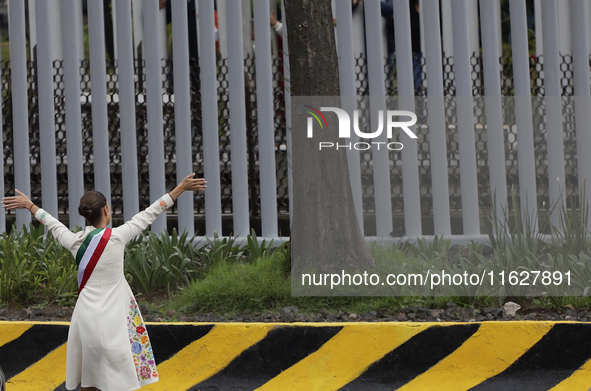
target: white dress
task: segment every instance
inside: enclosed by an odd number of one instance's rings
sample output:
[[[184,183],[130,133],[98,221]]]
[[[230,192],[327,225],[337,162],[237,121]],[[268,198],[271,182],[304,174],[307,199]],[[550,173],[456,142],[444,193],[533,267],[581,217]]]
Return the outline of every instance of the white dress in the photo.
[[[66,376],[66,389],[71,390],[80,385],[84,387],[96,387],[104,391],[123,391],[134,390],[159,380],[153,353],[146,329],[133,294],[124,276],[124,249],[127,243],[142,232],[164,211],[174,204],[172,199],[167,193],[145,210],[137,214],[128,222],[119,227],[113,229],[104,250],[86,284],[80,293],[74,309],[68,334]],[[42,223],[47,226],[54,237],[75,256],[86,237],[96,228],[91,227],[74,234],[65,226],[41,208],[34,216]]]

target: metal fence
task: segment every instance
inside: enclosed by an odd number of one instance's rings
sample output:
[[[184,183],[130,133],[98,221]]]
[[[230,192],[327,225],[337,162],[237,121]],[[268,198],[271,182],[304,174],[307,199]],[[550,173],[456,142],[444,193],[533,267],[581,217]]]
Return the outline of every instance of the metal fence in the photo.
[[[274,59],[274,79],[277,85],[274,90],[275,132],[278,214],[289,214],[288,176],[286,142],[285,102],[283,98],[282,73],[278,71],[282,59]],[[258,140],[255,61],[248,57],[245,61],[245,76],[247,80],[248,172],[251,216],[258,216],[260,209],[260,190],[257,148]],[[231,163],[227,70],[226,59],[220,59],[218,76],[219,116],[222,124],[220,132],[220,165],[222,197],[222,214],[232,214]],[[67,178],[63,61],[55,61],[53,66],[56,127],[57,182],[60,193],[58,197],[59,214],[66,217],[68,213]],[[116,64],[108,70],[108,106],[112,195],[114,214],[121,214],[123,207],[121,181],[121,151],[120,147],[117,69]],[[149,192],[147,125],[145,98],[145,64],[135,63],[135,74],[139,75],[135,84],[139,179],[140,208],[148,207],[150,201]],[[169,102],[163,106],[166,186],[171,189],[176,183],[175,167],[174,108],[171,99],[174,93],[172,82],[172,59],[167,59],[162,64],[164,102]],[[36,62],[28,62],[29,86],[28,90],[31,155],[31,195],[42,204],[38,103],[35,70]],[[90,72],[88,60],[82,60],[80,68],[82,97],[81,106],[83,128],[84,172],[85,191],[94,189]],[[14,178],[12,142],[10,79],[10,61],[2,64],[2,90],[4,113],[4,163],[6,192],[14,191]],[[461,196],[459,179],[458,138],[454,108],[450,107],[448,135],[450,193],[451,211],[461,212]],[[428,129],[428,122],[424,121],[419,129],[419,166],[421,181],[421,208],[426,216],[432,212],[432,197]],[[475,132],[480,196],[485,207],[490,207],[485,123],[483,114],[480,110],[475,117]],[[549,203],[546,154],[543,123],[539,120],[539,125],[535,130],[537,171],[538,207]],[[198,90],[191,89],[191,112],[194,170],[203,176],[203,152],[200,97]],[[506,146],[508,185],[518,186],[517,143],[513,107],[507,107],[504,113],[505,125],[509,127]],[[364,186],[363,209],[364,213],[374,213],[372,179],[372,157],[370,151],[360,151]],[[394,166],[391,172],[393,210],[398,213],[403,212],[403,202],[400,167]],[[562,74],[561,81],[565,97],[573,97],[572,57],[567,55],[562,58],[561,66]],[[366,58],[360,53],[356,59],[357,95],[368,95]],[[565,159],[566,181],[569,195],[578,195],[576,159]],[[565,122],[565,154],[576,155],[574,116],[568,115]],[[535,96],[543,97],[542,58],[531,57],[530,63],[535,72],[531,82],[536,91]],[[483,95],[481,58],[472,56],[472,75],[474,96]],[[449,96],[455,96],[453,58],[446,56],[443,79]],[[514,96],[510,66],[505,66],[501,80],[503,96]],[[395,66],[386,65],[385,73],[394,77],[385,79],[388,95],[398,95],[392,80],[396,77]],[[195,198],[195,215],[203,215],[205,210],[202,198]],[[391,161],[400,161],[400,152],[392,151]],[[423,107],[420,118],[428,118],[427,108]],[[424,96],[428,93],[426,86],[417,93]],[[193,76],[199,73],[198,65],[192,68]],[[423,58],[421,69],[425,80],[425,67]],[[176,205],[170,211],[176,213]]]
[[[251,55],[222,58],[213,51],[213,1],[200,0],[200,62],[180,56],[159,60],[156,76],[154,54],[141,52],[121,67],[122,53],[127,50],[122,27],[117,38],[119,61],[107,62],[103,72],[106,99],[99,101],[90,83],[95,77],[89,60],[80,60],[68,67],[66,63],[77,55],[52,62],[51,99],[41,84],[49,82],[39,68],[48,63],[47,53],[33,52],[32,61],[23,62],[22,32],[15,28],[10,30],[11,60],[2,62],[1,85],[2,98],[4,194],[11,194],[15,187],[30,191],[33,200],[63,219],[73,215],[69,225],[81,224],[76,212],[69,213],[81,191],[72,191],[79,184],[86,190],[102,188],[111,195],[114,216],[127,216],[148,205],[155,194],[154,184],[160,180],[159,189],[172,188],[180,176],[179,159],[188,159],[186,169],[206,176],[211,185],[205,197],[197,196],[188,201],[193,211],[187,220],[179,221],[179,228],[193,231],[193,219],[207,219],[199,236],[221,230],[222,216],[236,219],[235,207],[243,208],[240,228],[229,223],[223,227],[223,234],[248,233],[250,225],[265,236],[287,235],[290,228],[261,230],[258,220],[270,219],[262,216],[262,194],[259,128],[261,94],[270,94],[271,107],[265,106],[265,114],[271,112],[273,140],[265,152],[274,156],[273,185],[275,221],[289,221],[289,144],[287,126],[290,116],[287,59],[287,52],[271,59],[270,46],[265,61],[273,61],[262,76],[256,71],[261,62]],[[551,196],[549,167],[554,164],[564,168],[562,185],[568,197],[577,205],[580,186],[577,151],[576,123],[573,96],[589,96],[589,51],[576,52],[588,42],[573,45],[572,54],[558,54],[551,46],[545,56],[553,56],[550,73],[544,71],[544,56],[530,56],[528,51],[516,52],[516,46],[526,41],[523,0],[511,0],[513,51],[502,56],[497,50],[498,89],[503,97],[523,96],[514,80],[525,77],[532,98],[549,96],[546,80],[549,74],[559,81],[550,86],[561,98],[561,117],[563,165],[548,157],[547,107],[540,104],[530,118],[535,176],[535,209],[543,210],[558,199]],[[486,84],[486,43],[483,35],[482,53],[472,53],[458,76],[456,58],[440,53],[441,84],[435,89],[427,68],[428,53],[421,57],[420,86],[412,92],[427,103],[414,107],[419,119],[416,161],[419,183],[420,212],[423,217],[434,221],[433,163],[430,138],[433,118],[427,98],[441,90],[446,97],[460,96],[457,78],[469,78],[471,97],[490,96]],[[450,99],[444,111],[449,212],[461,217],[468,212],[463,204],[467,196],[462,193],[461,137],[457,101]],[[476,176],[477,216],[490,211],[492,205],[489,136],[486,107],[472,105],[473,144],[469,149],[475,158]],[[519,161],[520,151],[516,102],[502,106],[503,154],[507,197],[514,192],[525,203],[520,175],[529,175]],[[376,67],[363,52],[354,54],[355,89],[358,96],[371,95],[370,78],[379,77],[387,97],[401,94],[402,67],[396,63],[407,61],[400,53],[393,65],[383,55],[382,72],[376,76]],[[375,226],[374,216],[380,213],[374,187],[374,164],[372,151],[359,151],[362,213],[366,216],[364,226],[366,235],[384,236]],[[51,154],[42,144],[43,123],[41,103],[45,98],[53,101],[55,154],[55,199],[47,195],[42,185],[53,172],[44,170],[43,154]],[[405,212],[402,151],[390,151],[390,198],[392,214],[402,217]],[[159,93],[147,86],[158,79],[161,96],[161,125],[155,124],[156,136],[150,136],[149,116],[159,109],[150,99]],[[96,182],[97,160],[97,152],[109,166],[108,188]],[[124,1],[114,1],[119,16],[116,25],[131,28],[131,19],[120,16],[131,10]],[[438,0],[424,0],[422,18],[439,17]],[[451,234],[451,227],[435,223],[421,228],[420,234]],[[79,124],[80,146],[72,144],[67,122],[70,117]],[[254,2],[255,18],[264,21],[269,13],[268,1]],[[163,157],[150,156],[149,143],[162,135]],[[575,74],[575,59],[588,58],[585,81]],[[186,25],[173,31],[173,45],[182,46],[186,37]],[[376,0],[366,0],[366,22],[376,18]],[[584,16],[591,5],[588,0],[570,0],[572,10],[582,7]],[[24,19],[24,10],[17,5],[10,10],[11,21]],[[173,17],[184,21],[182,2],[173,2]],[[188,111],[183,113],[175,102],[188,93]],[[206,213],[206,200],[219,199],[219,209]],[[37,31],[43,28],[42,1],[38,1]],[[157,5],[144,2],[145,24]],[[233,165],[235,171],[245,172],[247,178],[234,186]],[[96,141],[104,137],[109,150],[95,151]],[[206,103],[210,112],[215,109],[215,129],[211,128],[213,117],[203,118]],[[131,123],[135,125],[126,142],[121,128]],[[588,26],[573,21],[573,32],[588,31]],[[473,234],[464,222],[453,233]],[[101,13],[101,8],[89,5],[89,19]],[[470,0],[453,0],[458,11],[466,7]],[[227,19],[239,17],[240,9],[227,9]],[[67,103],[79,96],[79,114]],[[229,25],[227,34],[239,40],[240,32]],[[347,39],[339,29],[353,28],[344,22],[337,30],[339,40]],[[425,34],[440,35],[432,26],[425,25]],[[177,220],[176,204],[168,214],[169,220]],[[400,2],[395,3],[397,12],[408,12]],[[89,25],[90,37],[102,30]],[[90,51],[100,48],[100,44],[90,40]],[[137,195],[129,186],[130,179],[137,184]],[[411,234],[403,228],[393,231],[398,235]],[[212,153],[208,145],[216,145],[218,153]],[[97,111],[96,105],[104,105],[105,113]],[[82,168],[77,178],[72,167]],[[8,213],[5,218],[14,222],[14,214]],[[232,159],[237,150],[243,160]],[[481,3],[481,17],[488,6]],[[40,50],[43,43],[40,36],[36,45]],[[544,26],[552,26],[551,14]],[[68,155],[68,151],[78,149],[80,153]],[[134,161],[130,171],[126,158]],[[481,34],[488,34],[483,21]],[[371,31],[367,28],[366,39],[371,39]],[[20,131],[24,123],[30,132]],[[30,153],[23,158],[23,146]],[[492,0],[493,7],[499,8],[499,2]],[[27,222],[23,214],[18,223]],[[161,170],[152,171],[154,165],[160,166]],[[211,172],[220,178],[212,181]],[[137,202],[124,205],[125,199]],[[587,92],[579,93],[581,84]],[[167,227],[164,221],[157,230]]]

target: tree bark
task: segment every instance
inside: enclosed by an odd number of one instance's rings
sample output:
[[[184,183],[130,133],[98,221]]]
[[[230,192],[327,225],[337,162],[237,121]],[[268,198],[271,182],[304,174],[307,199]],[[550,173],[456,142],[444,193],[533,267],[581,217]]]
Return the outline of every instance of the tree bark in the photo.
[[[345,149],[332,148],[319,150],[319,142],[331,142],[335,145],[348,143],[348,139],[339,139],[336,114],[323,112],[328,122],[328,128],[315,130],[312,138],[307,137],[306,127],[308,115],[302,110],[301,103],[316,107],[313,102],[331,101],[340,108],[338,63],[332,13],[330,0],[284,0],[289,53],[292,102],[292,136],[293,216],[291,231],[292,265],[292,279],[301,279],[301,272],[354,272],[366,270],[375,265],[360,229],[355,212]]]

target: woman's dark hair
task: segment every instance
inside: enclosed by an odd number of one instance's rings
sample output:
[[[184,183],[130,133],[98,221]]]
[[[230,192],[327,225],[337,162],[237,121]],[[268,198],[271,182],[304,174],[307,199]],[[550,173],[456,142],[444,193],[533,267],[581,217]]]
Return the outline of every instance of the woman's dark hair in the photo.
[[[85,218],[89,225],[95,226],[96,224],[100,223],[102,214],[101,211],[107,204],[106,197],[102,193],[95,191],[89,191],[82,196],[78,210],[79,214]]]

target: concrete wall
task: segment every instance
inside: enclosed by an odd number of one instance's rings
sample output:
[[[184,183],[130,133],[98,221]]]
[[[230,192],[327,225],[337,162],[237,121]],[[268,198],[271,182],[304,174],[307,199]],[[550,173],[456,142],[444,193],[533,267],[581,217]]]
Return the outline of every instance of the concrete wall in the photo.
[[[256,324],[242,323],[194,324],[188,323],[148,324],[148,330],[158,366],[160,381],[142,390],[333,390],[507,390],[519,385],[519,390],[587,390],[591,382],[591,338],[591,323],[514,321],[510,322],[461,323],[330,323]],[[68,323],[0,322],[0,364],[8,377],[8,390],[64,390]]]

